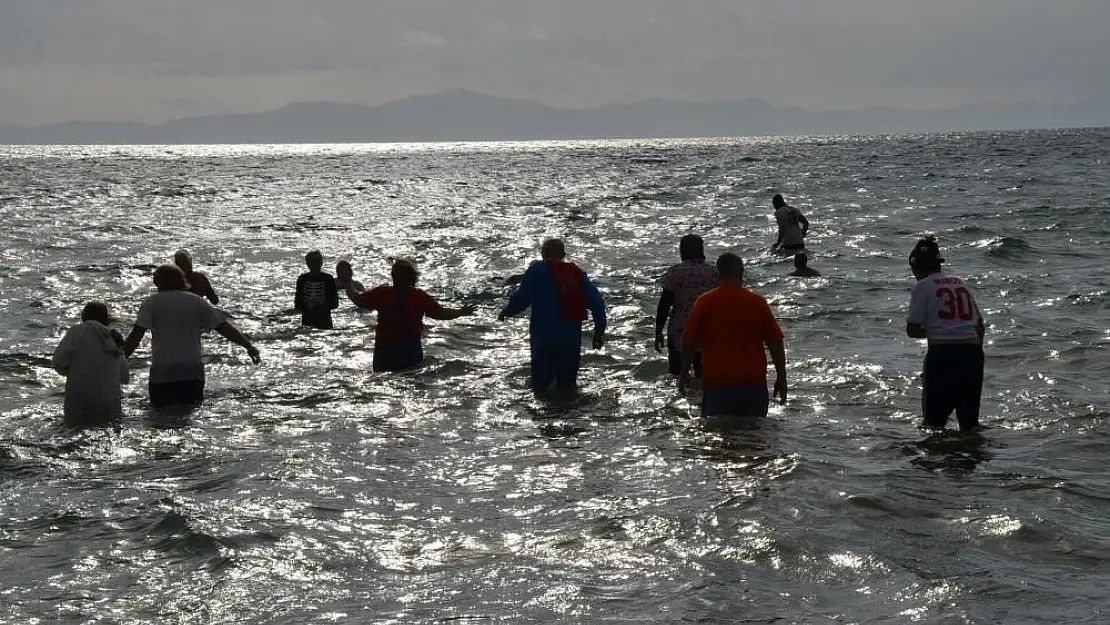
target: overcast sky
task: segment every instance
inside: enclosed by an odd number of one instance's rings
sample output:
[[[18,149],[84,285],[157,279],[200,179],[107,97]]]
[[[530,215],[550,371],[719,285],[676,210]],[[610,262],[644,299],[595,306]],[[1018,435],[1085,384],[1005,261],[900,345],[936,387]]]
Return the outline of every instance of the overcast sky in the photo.
[[[105,119],[159,121],[188,115],[266,110],[294,101],[337,101],[374,104],[415,94],[463,87],[497,95],[528,97],[558,106],[579,107],[651,97],[698,100],[753,97],[814,109],[891,105],[922,108],[984,103],[1073,101],[1110,92],[1110,0],[0,0],[0,123],[40,124],[68,120]]]

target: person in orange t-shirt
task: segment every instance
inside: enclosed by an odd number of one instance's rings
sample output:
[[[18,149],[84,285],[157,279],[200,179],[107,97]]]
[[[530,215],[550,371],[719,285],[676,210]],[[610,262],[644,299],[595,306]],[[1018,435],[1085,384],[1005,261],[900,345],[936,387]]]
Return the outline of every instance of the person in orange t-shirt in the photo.
[[[702,411],[704,417],[723,416],[766,416],[770,399],[767,388],[767,362],[765,348],[770,351],[777,375],[773,393],[785,404],[787,393],[786,360],[783,333],[766,300],[760,295],[743,286],[743,260],[735,254],[725,253],[717,259],[718,286],[699,297],[688,317],[683,337],[683,363],[678,383],[680,392],[685,393],[690,381],[689,372],[699,351],[702,359],[703,390]]]

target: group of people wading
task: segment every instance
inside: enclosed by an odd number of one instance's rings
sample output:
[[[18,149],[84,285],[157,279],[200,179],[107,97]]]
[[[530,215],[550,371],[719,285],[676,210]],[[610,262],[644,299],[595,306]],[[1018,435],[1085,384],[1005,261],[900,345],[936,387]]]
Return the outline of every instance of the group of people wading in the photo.
[[[708,264],[702,238],[691,233],[679,241],[680,262],[665,272],[655,318],[655,350],[667,352],[670,375],[676,376],[679,392],[686,393],[694,376],[702,381],[701,413],[707,422],[726,427],[737,418],[767,416],[772,395],[785,404],[788,388],[784,333],[766,299],[744,285],[744,261],[729,251]],[[152,278],[157,291],[143,301],[126,339],[111,327],[117,323],[103,302],[89,302],[82,311],[81,323],[69,329],[53,354],[53,368],[66,377],[65,416],[71,425],[118,425],[122,417],[120,385],[129,382],[129,360],[148,332],[153,336],[148,395],[152,408],[195,407],[203,401],[205,377],[201,340],[210,329],[244,348],[255,363],[261,362],[258,349],[215,306],[219,300],[207,276],[193,270],[190,254],[179,250],[172,263],[156,267]],[[922,381],[924,425],[941,429],[955,410],[962,431],[977,428],[984,367],[983,342],[985,323],[975,299],[962,279],[944,273],[938,243],[931,235],[916,242],[908,262],[915,278],[906,325],[907,336],[929,340]],[[548,239],[497,317],[500,322],[529,310],[531,389],[538,394],[576,392],[585,323],[592,318],[592,347],[602,349],[606,339],[606,304],[596,285],[578,265],[568,259],[563,240]],[[304,325],[324,329],[333,328],[332,311],[339,307],[341,290],[357,307],[377,313],[373,362],[374,372],[390,372],[413,368],[423,361],[424,319],[451,320],[475,314],[474,306],[446,307],[418,286],[419,274],[412,262],[395,259],[390,270],[391,282],[368,289],[356,279],[348,261],[338,262],[335,277],[323,272],[324,256],[316,250],[305,256],[308,271],[297,278],[293,304]],[[804,240],[810,225],[801,213],[774,196],[779,236],[773,248],[795,254],[795,277],[820,275],[808,266]],[[767,386],[767,353],[776,371],[771,392]]]

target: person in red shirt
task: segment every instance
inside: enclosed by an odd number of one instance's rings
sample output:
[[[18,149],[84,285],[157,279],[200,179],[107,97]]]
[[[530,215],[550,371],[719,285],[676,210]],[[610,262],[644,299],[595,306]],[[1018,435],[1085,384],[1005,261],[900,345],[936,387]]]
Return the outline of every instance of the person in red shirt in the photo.
[[[699,352],[702,360],[703,392],[702,411],[705,418],[728,416],[767,416],[769,399],[766,376],[767,361],[765,349],[770,351],[777,375],[773,393],[785,404],[787,394],[786,359],[783,333],[766,300],[760,295],[743,286],[743,260],[735,254],[727,253],[717,259],[718,286],[700,296],[688,316],[683,336],[683,361],[678,383],[680,392],[685,393],[690,381],[690,370]]]
[[[406,260],[396,260],[391,269],[392,285],[382,285],[361,293],[356,291],[352,280],[346,282],[346,293],[355,303],[366,310],[378,312],[373,362],[373,370],[377,372],[402,370],[418,365],[423,361],[422,337],[424,317],[440,320],[450,320],[473,314],[475,308],[469,305],[456,309],[444,307],[424,291],[416,287],[419,274],[414,265]]]

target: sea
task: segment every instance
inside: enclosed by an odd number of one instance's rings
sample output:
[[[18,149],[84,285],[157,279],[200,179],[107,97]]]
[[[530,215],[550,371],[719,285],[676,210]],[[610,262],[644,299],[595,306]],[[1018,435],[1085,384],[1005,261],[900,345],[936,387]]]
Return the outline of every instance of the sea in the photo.
[[[1110,374],[1106,253],[1110,240],[1110,131],[1092,129],[919,135],[453,144],[0,147],[0,536],[0,623],[886,623],[1110,623]],[[51,352],[88,299],[108,301],[126,334],[151,286],[151,269],[187,248],[221,297],[220,305],[262,350],[260,366],[215,334],[205,338],[208,400],[192,414],[155,414],[146,400],[150,339],[133,356],[121,430],[69,430],[62,424],[63,379],[51,369]],[[678,260],[678,240],[690,232],[704,236],[710,261],[729,250],[745,258],[747,284],[768,298],[787,336],[790,399],[759,426],[724,433],[702,427],[694,396],[682,397],[652,341],[661,274]],[[989,321],[982,433],[972,436],[919,430],[923,343],[905,337],[904,320],[913,281],[906,260],[918,236],[936,233],[952,273],[966,278]],[[557,402],[536,400],[528,390],[527,320],[495,320],[512,287],[505,282],[537,258],[543,238],[559,236],[606,297],[611,327],[603,350],[585,349],[579,397]],[[343,300],[331,331],[304,329],[292,308],[294,283],[312,249],[323,252],[328,268],[346,258],[367,286],[387,281],[390,259],[405,256],[419,264],[422,287],[447,305],[475,304],[476,316],[427,324],[425,364],[410,373],[371,372],[374,318]],[[780,192],[812,223],[808,246],[820,280],[789,279],[793,259],[768,252],[776,234],[770,200]]]

